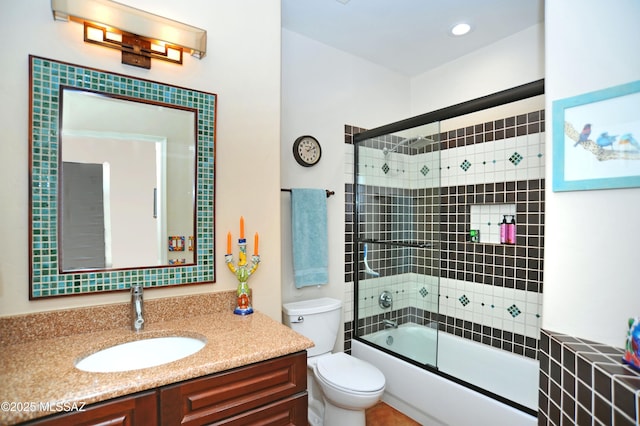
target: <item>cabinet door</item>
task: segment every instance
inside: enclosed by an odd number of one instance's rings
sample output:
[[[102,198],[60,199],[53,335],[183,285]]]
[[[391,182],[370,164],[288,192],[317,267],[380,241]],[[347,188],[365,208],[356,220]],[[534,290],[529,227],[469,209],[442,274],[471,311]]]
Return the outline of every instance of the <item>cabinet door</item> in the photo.
[[[285,356],[244,367],[162,388],[160,392],[160,412],[161,424],[165,426],[182,425],[199,425],[217,422],[274,402],[306,391],[306,351]],[[304,399],[304,410],[306,414],[306,393]]]
[[[82,411],[76,411],[57,415],[27,423],[28,425],[49,426],[67,426],[71,425],[78,426],[116,426],[120,425],[125,426],[149,426],[158,424],[157,413],[157,391],[153,391],[145,392],[83,407]]]

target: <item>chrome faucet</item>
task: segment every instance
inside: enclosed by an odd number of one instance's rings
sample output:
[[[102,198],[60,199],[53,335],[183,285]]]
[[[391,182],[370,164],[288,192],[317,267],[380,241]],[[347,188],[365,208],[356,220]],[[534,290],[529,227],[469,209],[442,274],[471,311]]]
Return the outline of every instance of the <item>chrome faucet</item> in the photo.
[[[137,332],[143,330],[144,326],[144,318],[143,295],[143,288],[141,284],[133,284],[131,287],[131,301],[132,321],[131,326],[132,330]]]
[[[387,319],[383,319],[384,328],[392,328],[397,329],[398,327],[397,321]]]

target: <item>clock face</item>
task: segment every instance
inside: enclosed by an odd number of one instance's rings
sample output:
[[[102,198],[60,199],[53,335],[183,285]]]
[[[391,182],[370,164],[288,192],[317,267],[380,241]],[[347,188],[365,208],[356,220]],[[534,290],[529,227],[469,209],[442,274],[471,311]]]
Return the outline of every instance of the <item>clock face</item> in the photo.
[[[321,148],[319,142],[313,136],[302,136],[297,138],[293,146],[293,153],[297,162],[303,166],[308,167],[315,165],[319,162],[321,155]]]

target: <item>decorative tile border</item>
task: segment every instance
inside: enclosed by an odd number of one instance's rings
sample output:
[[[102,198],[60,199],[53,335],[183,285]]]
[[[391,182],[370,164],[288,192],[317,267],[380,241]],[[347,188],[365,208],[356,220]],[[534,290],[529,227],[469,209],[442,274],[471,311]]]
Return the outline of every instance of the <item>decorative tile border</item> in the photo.
[[[30,77],[32,124],[30,136],[31,176],[30,218],[32,225],[30,287],[30,299],[128,289],[132,283],[144,283],[145,287],[152,287],[211,282],[215,282],[214,204],[215,150],[215,123],[216,95],[33,56],[30,56]],[[74,273],[59,273],[58,263],[60,252],[58,241],[58,199],[59,105],[60,85],[97,91],[192,109],[197,112],[197,159],[196,212],[197,244],[196,265]]]
[[[383,328],[382,319],[396,320],[400,324],[407,322],[423,325],[437,323],[441,331],[537,360],[541,305],[541,294],[527,291],[489,286],[479,283],[440,278],[410,273],[384,277],[367,279],[358,295],[358,304],[357,329],[358,335],[367,335]],[[382,291],[389,291],[393,298],[392,310],[379,308],[378,297]],[[353,311],[349,309],[345,300],[345,322],[354,321]]]

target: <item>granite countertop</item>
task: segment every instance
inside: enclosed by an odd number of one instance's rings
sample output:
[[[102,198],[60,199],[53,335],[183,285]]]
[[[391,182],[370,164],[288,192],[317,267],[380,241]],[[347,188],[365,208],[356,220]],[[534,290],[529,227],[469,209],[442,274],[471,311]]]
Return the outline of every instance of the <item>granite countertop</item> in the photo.
[[[187,318],[156,322],[146,322],[144,331],[136,333],[125,327],[10,344],[0,347],[0,402],[16,403],[11,408],[20,409],[20,404],[47,403],[54,407],[58,404],[89,404],[210,374],[301,351],[313,346],[313,342],[265,315],[258,312],[245,316],[234,315],[230,312],[216,312]],[[75,368],[76,361],[90,354],[113,345],[143,338],[162,336],[190,336],[207,339],[204,348],[188,357],[159,366],[126,372],[108,373],[93,373],[81,371]],[[27,420],[52,414],[57,411],[43,411],[39,408],[8,411],[4,405],[0,411],[0,424],[14,424]]]

